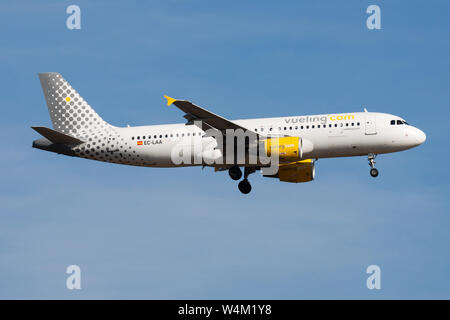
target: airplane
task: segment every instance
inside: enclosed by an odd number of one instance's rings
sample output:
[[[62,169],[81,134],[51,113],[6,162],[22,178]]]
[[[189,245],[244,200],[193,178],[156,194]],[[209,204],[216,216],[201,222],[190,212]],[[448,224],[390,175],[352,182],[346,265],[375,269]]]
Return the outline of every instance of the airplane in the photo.
[[[375,165],[376,155],[406,150],[423,144],[427,138],[424,132],[408,123],[400,117],[385,113],[369,112],[365,109],[361,112],[233,120],[229,120],[185,100],[180,100],[165,96],[168,106],[174,105],[183,112],[187,123],[126,127],[116,127],[104,121],[67,81],[58,72],[38,73],[52,123],[53,129],[41,126],[31,127],[44,137],[33,141],[32,147],[60,154],[101,161],[127,165],[150,167],[180,167],[193,166],[212,167],[217,171],[227,171],[233,180],[239,180],[238,189],[244,194],[248,194],[252,188],[248,179],[249,175],[260,170],[264,177],[276,178],[284,182],[300,183],[315,180],[315,163],[318,159],[342,157],[367,156],[371,177],[377,177],[379,172]],[[240,134],[245,136],[237,143]],[[243,150],[240,155],[238,150]]]

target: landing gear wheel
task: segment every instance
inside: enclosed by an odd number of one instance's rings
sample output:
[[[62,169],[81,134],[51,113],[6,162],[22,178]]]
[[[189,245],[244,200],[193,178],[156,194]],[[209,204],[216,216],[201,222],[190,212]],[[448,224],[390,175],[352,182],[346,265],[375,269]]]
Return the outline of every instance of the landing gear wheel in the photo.
[[[374,168],[373,167],[370,171],[370,175],[373,177],[377,177],[379,173],[378,169]]]
[[[370,171],[370,175],[373,177],[377,177],[379,173],[378,171],[375,167],[375,159],[376,155],[372,153],[368,155],[369,166],[371,167]]]
[[[242,172],[240,168],[236,165],[229,169],[229,176],[234,180],[240,180],[242,176]]]
[[[251,190],[252,189],[251,185],[247,179],[243,179],[238,185],[239,190],[244,194],[248,194]]]

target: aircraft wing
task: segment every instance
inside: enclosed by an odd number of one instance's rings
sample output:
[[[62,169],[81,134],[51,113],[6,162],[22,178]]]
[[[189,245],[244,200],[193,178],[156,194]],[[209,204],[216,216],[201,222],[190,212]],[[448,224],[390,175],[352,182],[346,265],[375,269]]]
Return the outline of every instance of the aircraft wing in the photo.
[[[167,105],[169,106],[173,104],[185,113],[184,117],[188,120],[187,124],[195,124],[195,121],[199,121],[202,125],[201,129],[206,130],[211,128],[219,130],[225,133],[225,129],[241,129],[245,131],[249,131],[254,132],[254,131],[247,128],[243,127],[232,121],[226,119],[209,111],[198,106],[188,101],[184,100],[178,100],[167,96],[163,96],[167,99]]]

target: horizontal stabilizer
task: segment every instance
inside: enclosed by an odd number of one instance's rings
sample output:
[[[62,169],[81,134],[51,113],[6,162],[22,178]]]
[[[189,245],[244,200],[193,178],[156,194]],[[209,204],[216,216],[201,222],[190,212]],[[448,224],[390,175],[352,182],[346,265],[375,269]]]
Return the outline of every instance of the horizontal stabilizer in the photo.
[[[32,127],[32,129],[33,129],[46,138],[52,142],[58,144],[74,145],[78,145],[83,143],[85,142],[78,139],[60,132],[44,127]]]

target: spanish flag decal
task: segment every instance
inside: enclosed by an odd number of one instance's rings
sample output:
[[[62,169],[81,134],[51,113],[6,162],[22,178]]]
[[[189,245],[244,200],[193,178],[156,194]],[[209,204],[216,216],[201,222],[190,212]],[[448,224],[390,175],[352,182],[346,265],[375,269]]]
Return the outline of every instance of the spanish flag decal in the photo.
[[[143,145],[143,141],[137,141],[137,145]]]

